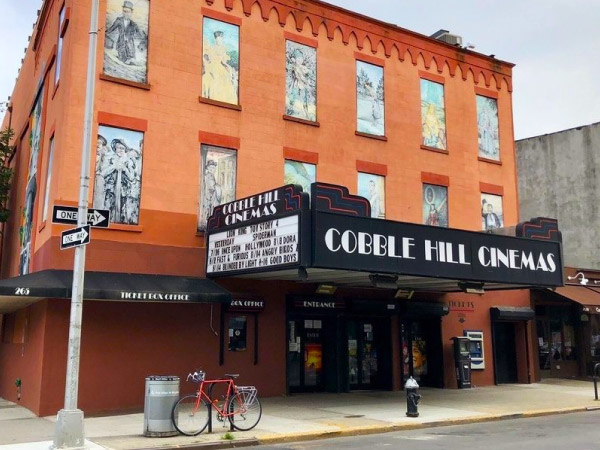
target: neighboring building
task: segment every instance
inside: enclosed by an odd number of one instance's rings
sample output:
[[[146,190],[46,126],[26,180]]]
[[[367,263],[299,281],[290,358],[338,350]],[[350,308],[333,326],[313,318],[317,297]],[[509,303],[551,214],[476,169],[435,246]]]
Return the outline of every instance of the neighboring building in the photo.
[[[529,290],[493,290],[562,284],[559,244],[472,232],[517,225],[518,211],[512,108],[512,64],[314,0],[171,1],[101,1],[101,30],[98,48],[90,206],[110,209],[111,227],[93,230],[87,254],[82,333],[79,405],[86,413],[142,408],[145,377],[152,374],[184,374],[201,366],[210,376],[239,371],[242,384],[256,384],[264,397],[308,390],[342,392],[354,389],[400,389],[409,375],[425,386],[456,387],[452,338],[474,330],[482,333],[473,383],[480,386],[500,382],[529,382],[535,379]],[[40,415],[52,414],[62,406],[66,363],[72,252],[59,250],[60,233],[69,226],[52,224],[52,206],[77,205],[90,5],[82,0],[45,0],[12,96],[12,113],[3,119],[16,129],[15,182],[11,199],[13,214],[3,233],[0,311],[3,315],[0,354],[0,397],[16,401],[15,379],[22,379],[21,403]],[[318,193],[310,201],[290,187],[301,211],[302,260],[289,260],[295,270],[247,275],[259,279],[233,278],[205,279],[208,229],[214,231],[224,204],[285,185],[295,184]],[[339,201],[353,203],[357,217],[370,233],[386,227],[407,229],[403,259],[410,263],[414,239],[429,239],[428,260],[417,268],[387,265],[380,258],[359,270],[316,270],[322,244],[309,245],[328,198],[330,210]],[[227,205],[244,222],[244,202]],[[332,264],[352,264],[353,256],[335,257]],[[536,261],[515,262],[516,255],[533,255]],[[325,182],[348,187],[357,197]],[[322,194],[327,188],[340,194],[336,198]],[[220,268],[210,259],[211,277]]]
[[[600,283],[600,258],[600,210],[596,202],[600,195],[600,122],[589,125],[516,141],[519,186],[520,218],[541,215],[558,218],[564,241],[563,248],[567,286],[552,292],[545,290],[535,290],[532,295],[536,308],[536,331],[538,338],[538,363],[542,376],[553,376],[572,377],[592,375],[594,364],[600,362]]]

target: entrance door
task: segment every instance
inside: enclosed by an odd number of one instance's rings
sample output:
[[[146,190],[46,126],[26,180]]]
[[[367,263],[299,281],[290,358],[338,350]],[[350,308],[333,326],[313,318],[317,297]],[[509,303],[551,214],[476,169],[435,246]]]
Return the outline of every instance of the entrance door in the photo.
[[[518,383],[515,337],[515,328],[514,323],[508,322],[495,322],[493,325],[493,331],[494,345],[495,349],[494,354],[496,373],[496,380],[498,384],[509,383]]]
[[[297,319],[295,320],[288,320],[287,359],[288,385],[291,392],[314,391],[322,391],[324,388],[324,381],[323,370],[324,366],[323,349],[323,319]]]
[[[349,381],[350,389],[371,389],[379,387],[378,383],[379,379],[378,376],[380,365],[378,350],[379,350],[378,336],[376,336],[380,331],[375,321],[363,320],[356,319],[347,321],[348,345],[348,359]]]

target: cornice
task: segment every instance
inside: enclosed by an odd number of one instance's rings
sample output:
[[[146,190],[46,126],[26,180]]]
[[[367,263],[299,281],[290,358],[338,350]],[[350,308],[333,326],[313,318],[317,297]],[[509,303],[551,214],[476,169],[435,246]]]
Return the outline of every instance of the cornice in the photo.
[[[266,22],[270,20],[271,13],[274,9],[279,24],[284,27],[290,14],[293,18],[296,30],[300,33],[307,25],[314,37],[318,37],[323,26],[329,40],[335,40],[335,31],[339,30],[344,45],[349,45],[353,36],[357,50],[363,50],[367,40],[373,54],[390,58],[395,53],[400,61],[409,61],[416,66],[420,55],[423,60],[425,68],[429,70],[434,66],[438,73],[442,73],[446,65],[451,78],[458,74],[463,80],[467,80],[469,71],[476,85],[483,84],[501,91],[503,79],[506,84],[508,91],[512,93],[512,68],[514,64],[499,60],[436,40],[424,35],[390,24],[317,0],[223,0],[225,8],[230,11],[234,8],[234,1],[240,2],[244,15],[251,16],[253,5],[258,5],[262,19]],[[206,4],[213,6],[216,0],[205,0]]]

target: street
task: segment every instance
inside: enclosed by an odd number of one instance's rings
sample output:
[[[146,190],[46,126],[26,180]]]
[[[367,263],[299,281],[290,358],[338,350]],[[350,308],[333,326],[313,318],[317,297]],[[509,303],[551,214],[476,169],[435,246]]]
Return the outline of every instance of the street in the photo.
[[[526,419],[518,419],[457,426],[428,428],[419,430],[305,442],[294,444],[283,444],[272,446],[261,446],[256,449],[300,450],[339,449],[349,450],[360,449],[393,449],[398,448],[414,450],[428,449],[463,450],[498,450],[524,448],[531,450],[591,450],[600,448],[600,411],[549,416]]]

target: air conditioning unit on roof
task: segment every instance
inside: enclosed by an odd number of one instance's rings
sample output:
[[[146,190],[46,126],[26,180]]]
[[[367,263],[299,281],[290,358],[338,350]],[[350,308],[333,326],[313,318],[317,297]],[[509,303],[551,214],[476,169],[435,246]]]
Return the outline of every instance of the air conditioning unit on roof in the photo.
[[[429,37],[445,42],[452,45],[462,46],[462,37],[458,35],[452,34],[447,30],[441,29]]]

